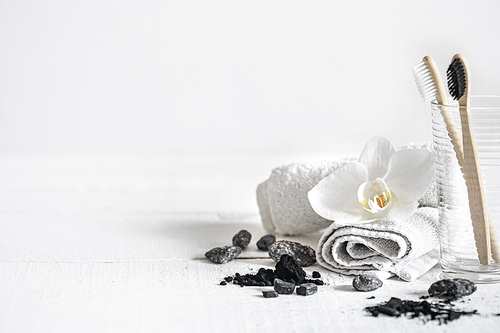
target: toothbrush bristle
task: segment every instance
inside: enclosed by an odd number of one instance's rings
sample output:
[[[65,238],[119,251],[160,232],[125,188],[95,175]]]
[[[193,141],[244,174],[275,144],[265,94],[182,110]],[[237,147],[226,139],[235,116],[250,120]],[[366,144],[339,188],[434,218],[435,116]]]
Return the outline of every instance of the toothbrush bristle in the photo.
[[[420,94],[425,103],[435,98],[437,94],[437,89],[435,81],[431,71],[428,65],[424,60],[412,68],[413,73],[416,84]]]
[[[466,88],[466,81],[464,65],[460,59],[456,58],[450,65],[447,70],[447,80],[448,86],[450,93],[454,100],[457,100],[461,98],[465,92]]]

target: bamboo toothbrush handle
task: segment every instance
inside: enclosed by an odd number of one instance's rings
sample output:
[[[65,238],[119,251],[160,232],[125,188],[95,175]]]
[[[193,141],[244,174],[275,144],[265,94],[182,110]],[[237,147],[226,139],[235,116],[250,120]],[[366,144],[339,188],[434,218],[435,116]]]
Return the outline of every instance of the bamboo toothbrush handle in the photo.
[[[500,244],[497,237],[495,229],[490,216],[488,214],[489,229],[490,235],[491,251],[493,259],[498,263],[500,263]]]
[[[464,154],[464,162],[465,178],[469,199],[469,205],[473,227],[475,241],[480,263],[488,266],[491,262],[490,233],[489,229],[488,216],[486,205],[483,185],[481,171],[477,154],[477,150],[473,136],[469,111],[467,102],[464,107],[460,108],[460,114],[462,126],[462,130]],[[460,103],[461,106],[464,104]]]

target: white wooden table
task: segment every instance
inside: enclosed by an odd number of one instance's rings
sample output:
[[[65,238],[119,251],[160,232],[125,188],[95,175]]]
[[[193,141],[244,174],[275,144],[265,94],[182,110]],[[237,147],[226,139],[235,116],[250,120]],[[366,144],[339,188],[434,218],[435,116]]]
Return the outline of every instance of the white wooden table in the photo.
[[[316,265],[305,271],[320,270],[327,285],[320,287],[317,294],[307,297],[292,295],[271,299],[262,298],[261,291],[270,288],[227,286],[218,285],[224,276],[255,271],[260,267],[274,268],[273,262],[254,244],[265,232],[261,226],[255,199],[255,189],[258,183],[266,179],[273,167],[294,161],[283,157],[242,156],[220,157],[40,157],[0,156],[0,332],[257,332],[412,332],[426,330],[432,332],[499,332],[500,321],[500,285],[479,285],[477,292],[458,305],[465,310],[477,309],[481,315],[462,318],[445,326],[403,318],[371,317],[362,309],[388,300],[391,296],[417,300],[439,276],[438,266],[414,283],[389,279],[380,290],[368,293],[355,292],[351,286],[351,277],[330,273]],[[236,260],[224,265],[213,264],[204,258],[204,253],[213,247],[230,244],[233,234],[245,228],[254,235],[250,247]],[[290,238],[314,246],[319,235]]]

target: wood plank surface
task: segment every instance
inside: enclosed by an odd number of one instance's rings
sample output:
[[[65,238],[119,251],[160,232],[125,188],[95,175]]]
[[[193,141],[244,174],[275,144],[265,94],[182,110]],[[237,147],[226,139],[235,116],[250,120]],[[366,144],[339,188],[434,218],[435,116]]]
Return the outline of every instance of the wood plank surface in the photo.
[[[351,286],[352,277],[331,273],[316,265],[305,269],[309,274],[314,270],[320,271],[326,284],[313,296],[283,295],[276,299],[263,299],[261,291],[269,288],[255,287],[219,286],[222,277],[236,273],[256,272],[260,267],[273,268],[275,264],[254,244],[265,232],[261,226],[255,201],[255,188],[281,160],[277,157],[265,158],[205,158],[205,168],[198,170],[194,158],[107,158],[103,157],[81,158],[0,156],[0,320],[0,332],[328,332],[419,332],[424,329],[429,332],[497,332],[500,322],[500,284],[479,285],[477,292],[456,304],[463,310],[477,309],[481,315],[464,317],[445,326],[403,318],[371,317],[363,309],[395,297],[417,300],[439,276],[440,268],[436,267],[418,280],[410,283],[394,279],[386,280],[382,289],[367,293],[355,292]],[[249,230],[253,236],[251,244],[238,259],[224,265],[213,264],[204,258],[204,253],[213,247],[230,244],[233,235],[241,229]],[[288,238],[315,247],[319,234]]]

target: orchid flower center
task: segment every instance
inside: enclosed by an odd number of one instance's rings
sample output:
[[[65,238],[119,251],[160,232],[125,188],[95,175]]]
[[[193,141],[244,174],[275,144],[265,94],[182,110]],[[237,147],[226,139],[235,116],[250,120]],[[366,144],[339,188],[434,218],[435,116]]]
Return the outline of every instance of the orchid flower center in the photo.
[[[391,192],[384,180],[380,178],[377,178],[373,181],[369,181],[364,183],[359,186],[358,191],[358,200],[364,209],[372,213],[376,213],[383,210],[387,208],[392,198]]]

